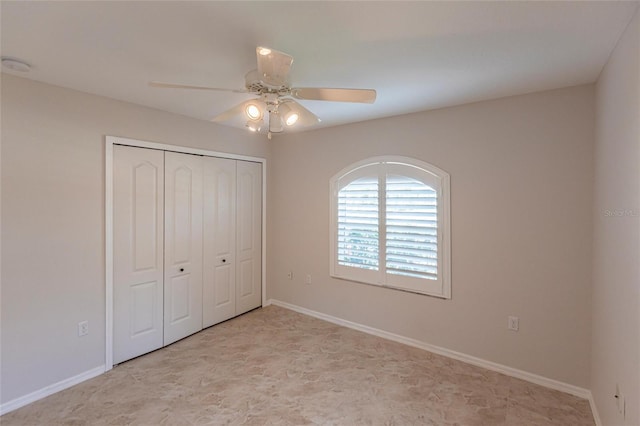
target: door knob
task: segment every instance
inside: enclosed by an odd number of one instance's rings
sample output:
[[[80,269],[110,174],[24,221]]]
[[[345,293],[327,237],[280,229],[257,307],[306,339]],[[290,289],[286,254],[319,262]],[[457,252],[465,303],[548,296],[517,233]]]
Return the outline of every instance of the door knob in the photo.
[[[184,268],[180,268],[179,271],[180,272],[184,272]]]

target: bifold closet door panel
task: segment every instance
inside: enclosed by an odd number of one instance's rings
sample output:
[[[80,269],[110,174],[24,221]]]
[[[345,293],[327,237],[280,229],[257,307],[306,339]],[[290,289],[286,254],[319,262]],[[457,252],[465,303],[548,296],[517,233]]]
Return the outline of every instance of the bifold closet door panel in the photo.
[[[211,157],[204,157],[204,250],[203,305],[203,327],[208,327],[236,316],[235,304],[236,300],[235,281],[236,275],[236,160]]]
[[[262,164],[244,161],[237,161],[237,256],[236,289],[236,316],[261,306],[262,291]]]
[[[202,330],[202,253],[203,241],[202,237],[203,227],[203,156],[165,152],[165,245],[164,344],[167,345],[196,332]]]
[[[115,145],[113,153],[113,347],[113,357],[116,364],[157,349],[163,346],[163,282],[164,174],[164,151]]]

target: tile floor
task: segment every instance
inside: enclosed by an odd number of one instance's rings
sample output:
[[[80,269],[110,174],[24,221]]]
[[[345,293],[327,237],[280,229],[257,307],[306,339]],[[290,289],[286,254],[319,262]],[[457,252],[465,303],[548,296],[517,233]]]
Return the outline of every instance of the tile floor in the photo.
[[[1,426],[20,425],[392,425],[580,426],[594,425],[588,401],[414,348],[342,327],[274,306],[269,306],[205,330],[168,347],[119,365],[107,373],[2,416],[0,422]]]

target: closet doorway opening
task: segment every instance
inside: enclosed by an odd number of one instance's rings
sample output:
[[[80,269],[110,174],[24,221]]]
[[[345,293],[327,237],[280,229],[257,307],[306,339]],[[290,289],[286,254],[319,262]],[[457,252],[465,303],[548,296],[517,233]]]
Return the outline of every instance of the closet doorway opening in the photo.
[[[163,347],[202,329],[266,304],[266,208],[266,159],[123,138],[107,136],[105,146],[105,193],[106,339],[105,372],[116,364]]]

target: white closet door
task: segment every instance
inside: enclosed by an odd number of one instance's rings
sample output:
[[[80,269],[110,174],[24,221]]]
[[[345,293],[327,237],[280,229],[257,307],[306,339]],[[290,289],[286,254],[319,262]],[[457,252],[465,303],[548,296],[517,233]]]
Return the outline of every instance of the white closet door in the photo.
[[[202,156],[165,152],[165,260],[164,337],[164,344],[167,345],[196,332],[202,329],[202,217],[203,207],[202,202],[203,160]]]
[[[236,161],[228,159],[204,157],[204,260],[203,307],[203,326],[207,327],[236,316],[235,304],[236,300],[235,281],[236,273]]]
[[[164,152],[150,149],[119,146],[114,146],[113,187],[114,258],[113,293],[113,357],[116,364],[162,347],[163,343],[163,246],[164,208],[163,204],[164,184]]]
[[[237,265],[236,288],[236,314],[238,315],[260,306],[262,296],[261,292],[262,230],[262,164],[244,161],[237,161]]]

